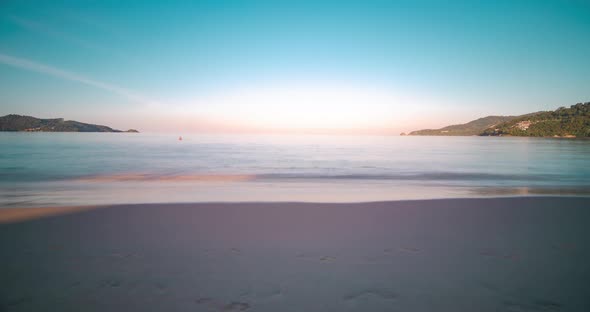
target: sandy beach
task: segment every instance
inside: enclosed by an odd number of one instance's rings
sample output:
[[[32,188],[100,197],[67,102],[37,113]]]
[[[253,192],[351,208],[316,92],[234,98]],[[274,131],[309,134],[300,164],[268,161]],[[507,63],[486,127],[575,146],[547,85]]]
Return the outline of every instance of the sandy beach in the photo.
[[[588,311],[590,307],[590,229],[590,198],[529,197],[525,198],[453,199],[342,204],[309,203],[163,204],[107,206],[93,209],[66,209],[57,214],[14,219],[15,209],[0,209],[0,281],[0,311]]]
[[[590,312],[590,56],[590,0],[548,1],[174,1],[0,1],[0,312]]]

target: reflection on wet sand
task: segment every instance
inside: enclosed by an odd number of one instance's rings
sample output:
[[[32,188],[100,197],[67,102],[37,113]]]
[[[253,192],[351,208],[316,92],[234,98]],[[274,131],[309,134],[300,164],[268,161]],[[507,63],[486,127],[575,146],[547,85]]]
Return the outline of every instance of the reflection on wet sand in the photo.
[[[590,195],[590,186],[586,187],[480,187],[472,189],[472,193],[477,196],[516,196],[539,195],[549,195],[572,196],[581,196]]]
[[[134,173],[124,173],[126,174],[98,175],[86,176],[74,179],[78,181],[91,182],[128,182],[132,181],[143,182],[151,181],[158,182],[181,182],[185,181],[190,182],[235,182],[246,181],[254,179],[255,175],[235,174],[186,174],[182,175],[166,174]]]
[[[44,217],[51,216],[55,216],[79,212],[98,208],[98,206],[74,206],[72,207],[51,207],[29,208],[10,208],[0,209],[0,224],[5,223],[9,223],[20,222]]]

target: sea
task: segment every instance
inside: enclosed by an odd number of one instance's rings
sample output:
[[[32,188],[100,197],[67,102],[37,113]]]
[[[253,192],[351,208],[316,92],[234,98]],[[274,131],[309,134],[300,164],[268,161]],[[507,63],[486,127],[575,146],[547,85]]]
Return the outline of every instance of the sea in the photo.
[[[2,132],[0,138],[0,208],[145,203],[206,202],[356,202],[447,198],[525,196],[590,196],[590,140],[512,137],[346,136],[336,135],[221,135],[126,133],[21,133]]]

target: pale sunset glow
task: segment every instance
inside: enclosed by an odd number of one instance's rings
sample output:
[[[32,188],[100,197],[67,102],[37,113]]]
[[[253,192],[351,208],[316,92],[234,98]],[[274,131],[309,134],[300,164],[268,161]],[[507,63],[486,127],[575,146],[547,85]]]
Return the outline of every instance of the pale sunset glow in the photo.
[[[10,1],[3,3],[0,15],[0,115],[16,113],[47,118],[59,117],[122,128],[133,127],[145,132],[247,133],[260,132],[391,134],[464,122],[488,115],[518,115],[584,101],[590,96],[585,78],[590,67],[590,34],[587,22],[590,9],[584,1],[567,1],[563,3],[495,1],[474,4],[469,1],[422,1],[347,1],[247,2],[199,1],[179,7],[145,1],[81,3],[72,2]]]
[[[299,131],[303,130],[322,129],[328,130],[373,129],[377,128],[390,129],[404,125],[404,121],[419,113],[425,113],[428,101],[383,89],[368,86],[319,84],[313,85],[286,84],[284,85],[237,88],[226,92],[196,99],[175,106],[173,111],[180,112],[215,122],[225,121],[254,130],[270,129]],[[421,102],[425,105],[411,105]]]

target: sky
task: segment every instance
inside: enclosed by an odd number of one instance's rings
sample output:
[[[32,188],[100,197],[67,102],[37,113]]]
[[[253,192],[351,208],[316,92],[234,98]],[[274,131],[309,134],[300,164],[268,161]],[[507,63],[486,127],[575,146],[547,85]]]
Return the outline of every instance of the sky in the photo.
[[[0,4],[0,115],[19,114],[45,118],[56,117],[106,125],[122,129],[135,128],[145,132],[296,132],[384,134],[463,123],[487,115],[514,115],[566,106],[590,100],[590,0],[400,1],[148,1],[54,1],[2,0]]]

